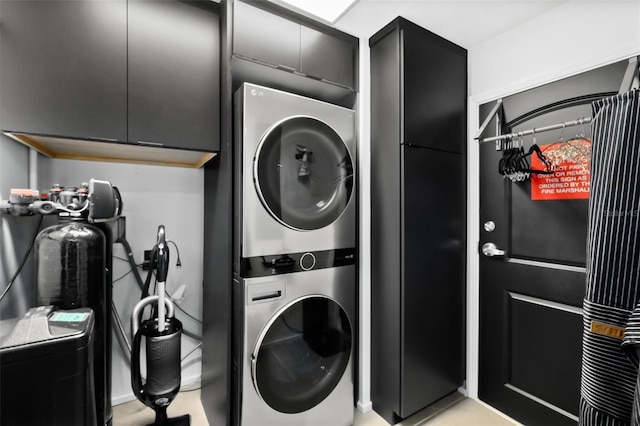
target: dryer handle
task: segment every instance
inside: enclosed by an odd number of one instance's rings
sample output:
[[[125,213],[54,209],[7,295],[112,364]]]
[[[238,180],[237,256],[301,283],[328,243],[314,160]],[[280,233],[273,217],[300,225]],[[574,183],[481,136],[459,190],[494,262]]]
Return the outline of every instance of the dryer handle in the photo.
[[[252,380],[259,394],[259,391],[257,381],[257,359],[252,353],[251,358],[251,370]]]

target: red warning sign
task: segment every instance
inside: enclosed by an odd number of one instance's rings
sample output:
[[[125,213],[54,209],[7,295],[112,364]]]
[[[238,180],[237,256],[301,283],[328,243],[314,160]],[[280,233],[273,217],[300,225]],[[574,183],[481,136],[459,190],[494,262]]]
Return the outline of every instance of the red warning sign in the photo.
[[[554,174],[532,174],[530,179],[531,185],[531,200],[555,200],[578,199],[589,199],[590,165],[590,153],[591,147],[589,138],[580,138],[569,141],[540,146],[543,153],[553,165]],[[531,155],[531,169],[544,170],[545,166],[536,156]]]

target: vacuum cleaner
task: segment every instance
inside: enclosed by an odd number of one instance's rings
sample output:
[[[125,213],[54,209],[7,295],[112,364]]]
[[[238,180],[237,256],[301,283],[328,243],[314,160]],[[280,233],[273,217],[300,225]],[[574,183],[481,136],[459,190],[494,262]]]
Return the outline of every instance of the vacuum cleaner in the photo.
[[[169,259],[169,251],[165,238],[164,226],[160,225],[158,229],[157,243],[152,252],[151,261],[157,265],[157,295],[151,295],[144,297],[147,290],[143,293],[143,297],[134,307],[132,317],[132,334],[134,338],[132,351],[131,374],[131,382],[133,391],[138,400],[155,411],[156,417],[155,421],[152,425],[167,425],[190,426],[190,418],[189,414],[171,419],[167,417],[167,408],[179,392],[181,380],[181,361],[180,356],[182,325],[180,321],[174,317],[174,306],[171,300],[165,297],[165,284],[168,271]],[[146,352],[146,381],[143,383],[140,365],[140,352],[143,337],[145,342]],[[140,324],[144,309],[149,305],[153,306],[151,317]]]

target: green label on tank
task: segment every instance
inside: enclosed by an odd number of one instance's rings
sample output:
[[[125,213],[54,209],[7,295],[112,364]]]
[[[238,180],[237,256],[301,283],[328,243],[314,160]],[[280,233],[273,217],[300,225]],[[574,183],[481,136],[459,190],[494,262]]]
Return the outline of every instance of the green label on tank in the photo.
[[[89,313],[83,312],[78,313],[68,312],[57,312],[52,316],[51,321],[62,322],[81,322],[85,320]]]

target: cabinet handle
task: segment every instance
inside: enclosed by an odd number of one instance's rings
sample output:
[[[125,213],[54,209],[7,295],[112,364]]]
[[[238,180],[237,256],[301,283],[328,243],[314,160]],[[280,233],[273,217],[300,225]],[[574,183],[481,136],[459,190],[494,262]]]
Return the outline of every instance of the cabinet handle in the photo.
[[[112,142],[116,143],[120,142],[118,140],[113,138],[95,137],[87,137],[88,140],[92,140],[102,142]]]
[[[279,69],[290,72],[296,72],[296,69],[291,67],[286,66],[281,64],[278,64],[277,67]]]
[[[154,146],[158,147],[162,147],[164,145],[163,143],[144,141],[137,141],[136,143],[140,145]]]

